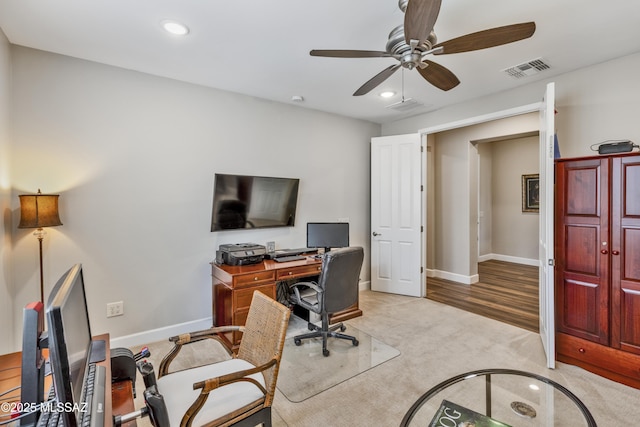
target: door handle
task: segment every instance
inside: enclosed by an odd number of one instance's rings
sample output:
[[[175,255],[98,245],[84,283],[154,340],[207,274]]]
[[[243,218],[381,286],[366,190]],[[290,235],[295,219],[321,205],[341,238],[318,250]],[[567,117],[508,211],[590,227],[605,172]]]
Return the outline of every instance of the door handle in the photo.
[[[619,255],[620,253],[619,251],[615,250],[613,250],[612,253],[612,255]]]
[[[380,233],[378,233],[374,231],[372,234],[374,237],[379,236],[383,235]]]
[[[604,249],[603,248],[600,252],[602,253],[600,254],[608,254],[608,250]]]

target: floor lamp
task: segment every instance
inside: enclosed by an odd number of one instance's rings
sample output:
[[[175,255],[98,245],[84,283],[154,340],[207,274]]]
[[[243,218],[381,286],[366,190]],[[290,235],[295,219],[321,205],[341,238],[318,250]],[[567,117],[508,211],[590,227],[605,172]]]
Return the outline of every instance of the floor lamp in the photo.
[[[37,238],[39,242],[40,282],[40,300],[44,303],[43,254],[42,247],[43,238],[46,233],[42,228],[45,227],[57,226],[62,225],[59,215],[58,208],[58,201],[59,195],[53,195],[43,194],[38,188],[38,193],[31,195],[20,195],[20,210],[21,214],[18,228],[36,228],[37,230],[33,233]]]

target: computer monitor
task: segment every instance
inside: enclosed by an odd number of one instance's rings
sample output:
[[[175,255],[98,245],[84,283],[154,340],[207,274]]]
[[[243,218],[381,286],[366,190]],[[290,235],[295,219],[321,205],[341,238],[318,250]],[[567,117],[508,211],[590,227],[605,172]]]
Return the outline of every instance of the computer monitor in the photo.
[[[87,307],[82,269],[81,264],[76,264],[61,277],[54,287],[49,297],[46,310],[49,339],[49,352],[53,381],[57,404],[74,410],[65,410],[61,412],[66,427],[75,427],[80,425],[81,409],[90,410],[82,405],[86,398],[83,394],[89,363],[92,353],[92,338]],[[104,359],[104,354],[96,357]]]
[[[324,248],[325,252],[329,251],[333,248],[349,247],[349,223],[339,222],[332,223],[328,222],[312,222],[307,224],[307,247],[312,248]]]
[[[20,420],[20,426],[31,426],[35,425],[38,419],[39,413],[31,410],[44,401],[44,379],[45,365],[42,353],[42,342],[41,340],[44,329],[44,306],[42,302],[38,301],[27,304],[23,310],[23,332],[22,351],[21,358],[22,362],[21,377],[21,401],[23,405],[23,410]]]

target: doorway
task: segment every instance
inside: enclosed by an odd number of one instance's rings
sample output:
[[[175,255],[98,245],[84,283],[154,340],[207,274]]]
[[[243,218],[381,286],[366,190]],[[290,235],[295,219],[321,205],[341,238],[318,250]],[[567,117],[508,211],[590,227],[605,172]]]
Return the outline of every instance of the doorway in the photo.
[[[514,116],[433,133],[427,139],[427,176],[426,253],[427,276],[441,278],[466,284],[476,283],[479,279],[477,264],[482,255],[487,259],[498,258],[505,261],[538,265],[536,214],[528,214],[523,217],[520,211],[521,175],[538,172],[538,140],[539,118],[537,112]],[[521,242],[514,242],[510,235],[514,229],[523,229],[524,220],[529,230],[527,241],[528,246]],[[526,140],[525,159],[518,159],[521,149],[515,146]],[[493,203],[492,188],[499,199],[500,203]],[[481,187],[491,191],[481,193]],[[493,145],[503,148],[493,150]],[[500,224],[491,225],[499,219]],[[492,233],[494,228],[501,233]],[[511,204],[505,206],[505,200]]]
[[[436,136],[430,152],[447,158],[434,161],[434,181],[443,183],[434,187],[436,203],[442,206],[448,203],[446,195],[450,195],[463,186],[464,174],[450,174],[455,165],[451,159],[457,156],[468,163],[469,177],[469,208],[468,217],[458,200],[463,197],[462,191],[452,199],[460,207],[455,215],[436,209],[431,218],[435,224],[429,230],[463,229],[465,224],[470,224],[467,244],[469,248],[469,270],[467,274],[442,270],[454,266],[453,262],[437,264],[441,267],[427,281],[427,298],[533,331],[538,332],[538,240],[539,226],[538,213],[522,210],[522,177],[538,174],[539,135],[537,130],[486,137],[491,132],[478,125]],[[513,120],[503,120],[501,129],[521,129],[538,126],[538,116],[534,113],[528,120],[514,125]],[[450,237],[436,235],[436,243],[431,246],[436,253],[452,253]],[[464,253],[461,243],[454,252]],[[460,232],[458,239],[464,238],[465,234]],[[468,157],[464,158],[466,144]],[[448,180],[454,180],[448,184],[443,184]],[[473,139],[476,135],[484,138]]]

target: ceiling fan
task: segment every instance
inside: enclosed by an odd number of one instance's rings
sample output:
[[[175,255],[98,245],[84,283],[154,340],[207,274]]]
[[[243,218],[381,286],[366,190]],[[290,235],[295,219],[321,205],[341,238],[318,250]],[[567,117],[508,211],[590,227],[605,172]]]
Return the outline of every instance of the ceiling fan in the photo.
[[[354,92],[354,96],[365,95],[388,78],[401,67],[411,70],[415,68],[425,80],[443,91],[447,91],[457,86],[460,82],[453,72],[438,63],[425,59],[428,54],[438,55],[468,52],[502,45],[532,37],[536,27],[534,21],[493,28],[461,36],[438,44],[433,28],[440,10],[441,0],[399,0],[399,8],[405,13],[404,24],[393,29],[389,35],[385,51],[349,50],[310,50],[310,56],[342,58],[359,58],[392,57],[400,62],[388,67],[376,75]]]

